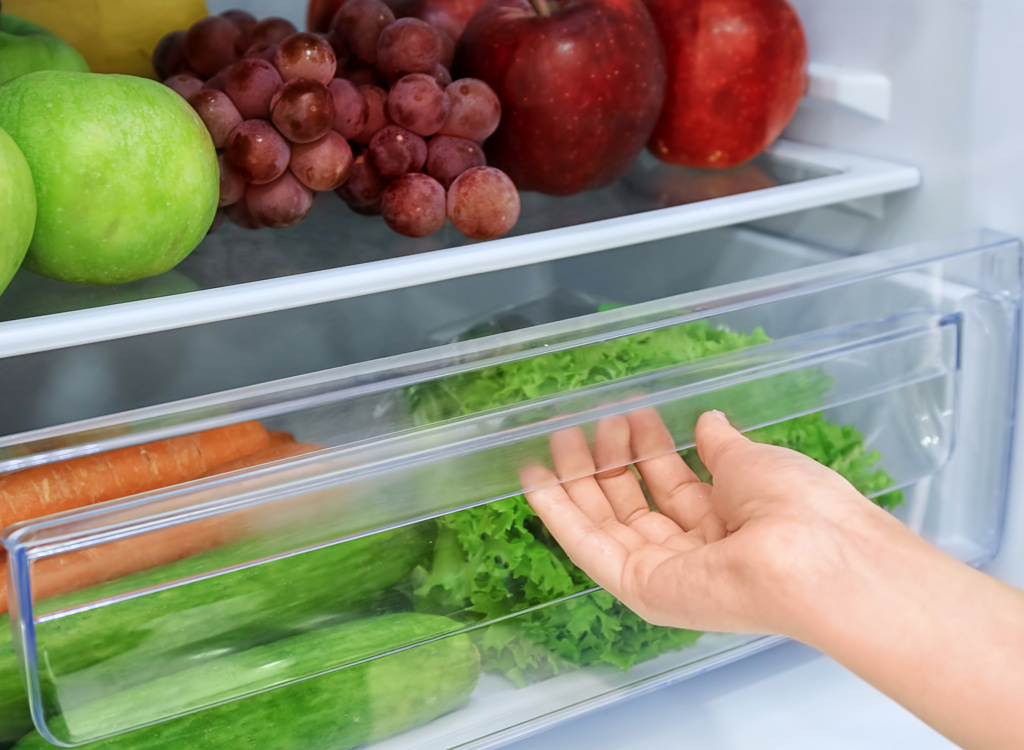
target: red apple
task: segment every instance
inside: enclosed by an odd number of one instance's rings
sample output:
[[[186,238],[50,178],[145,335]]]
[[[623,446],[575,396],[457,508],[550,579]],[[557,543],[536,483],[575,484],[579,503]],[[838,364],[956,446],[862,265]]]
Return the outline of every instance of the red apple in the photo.
[[[668,56],[668,81],[665,103],[649,144],[652,154],[669,163],[704,168],[725,168],[741,164],[758,155],[780,135],[796,111],[807,84],[807,46],[798,14],[786,0],[648,0],[648,6],[662,36]]]
[[[666,77],[664,49],[650,15],[641,0],[488,0],[468,23],[457,51],[453,70],[456,78],[471,77],[482,79],[494,89],[502,104],[502,117],[498,129],[485,144],[488,162],[506,172],[520,189],[562,196],[606,185],[622,175],[648,141],[663,102]]]

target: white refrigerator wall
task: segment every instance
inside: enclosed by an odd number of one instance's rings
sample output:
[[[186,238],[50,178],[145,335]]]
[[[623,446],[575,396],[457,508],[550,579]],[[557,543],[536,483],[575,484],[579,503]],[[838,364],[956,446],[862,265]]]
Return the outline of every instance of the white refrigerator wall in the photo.
[[[1020,43],[1024,29],[1024,5],[1014,0],[863,0],[854,4],[843,0],[793,0],[806,27],[811,60],[851,70],[883,74],[891,83],[891,115],[886,122],[808,101],[786,133],[798,141],[835,147],[909,163],[923,170],[924,186],[903,198],[885,222],[857,237],[842,237],[842,241],[869,248],[941,235],[983,225],[1016,234],[1024,234],[1024,191],[1020,171],[1024,150],[1021,128],[1024,104],[1018,93],[1024,73],[1024,51]]]

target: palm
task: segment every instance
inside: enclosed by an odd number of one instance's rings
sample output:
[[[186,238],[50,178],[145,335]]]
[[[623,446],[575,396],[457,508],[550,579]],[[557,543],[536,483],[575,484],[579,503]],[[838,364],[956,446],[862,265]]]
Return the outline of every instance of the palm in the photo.
[[[789,476],[799,473],[806,485],[809,468],[812,481],[822,467],[792,452],[747,442],[725,462],[731,465],[718,488],[702,482],[676,452],[673,439],[654,410],[643,410],[599,422],[592,452],[581,430],[567,430],[552,436],[551,447],[555,473],[533,466],[522,475],[528,498],[570,558],[604,588],[652,623],[720,630],[747,629],[750,623],[742,618],[723,616],[722,612],[751,610],[760,605],[751,601],[758,587],[751,582],[766,561],[784,561],[800,544],[779,549],[779,541],[792,537],[787,519],[793,512],[782,508],[772,513],[757,513],[786,493]],[[658,510],[651,509],[640,481],[630,466],[634,462]]]

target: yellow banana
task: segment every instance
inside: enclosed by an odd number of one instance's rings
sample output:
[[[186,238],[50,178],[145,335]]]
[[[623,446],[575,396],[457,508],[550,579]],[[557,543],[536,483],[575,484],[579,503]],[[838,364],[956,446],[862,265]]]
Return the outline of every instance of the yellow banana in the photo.
[[[192,23],[209,14],[204,0],[3,0],[3,12],[34,22],[51,30],[76,49],[87,61],[92,71],[103,73],[118,73],[155,78],[156,74],[151,63],[152,52],[158,41],[168,32],[189,27]]]

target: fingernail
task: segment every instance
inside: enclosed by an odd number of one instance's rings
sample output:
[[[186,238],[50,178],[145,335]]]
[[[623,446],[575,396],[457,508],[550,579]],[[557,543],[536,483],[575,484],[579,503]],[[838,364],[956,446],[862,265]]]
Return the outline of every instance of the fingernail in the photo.
[[[729,421],[724,413],[718,410],[712,410],[711,413],[716,418],[726,424],[730,424]]]

